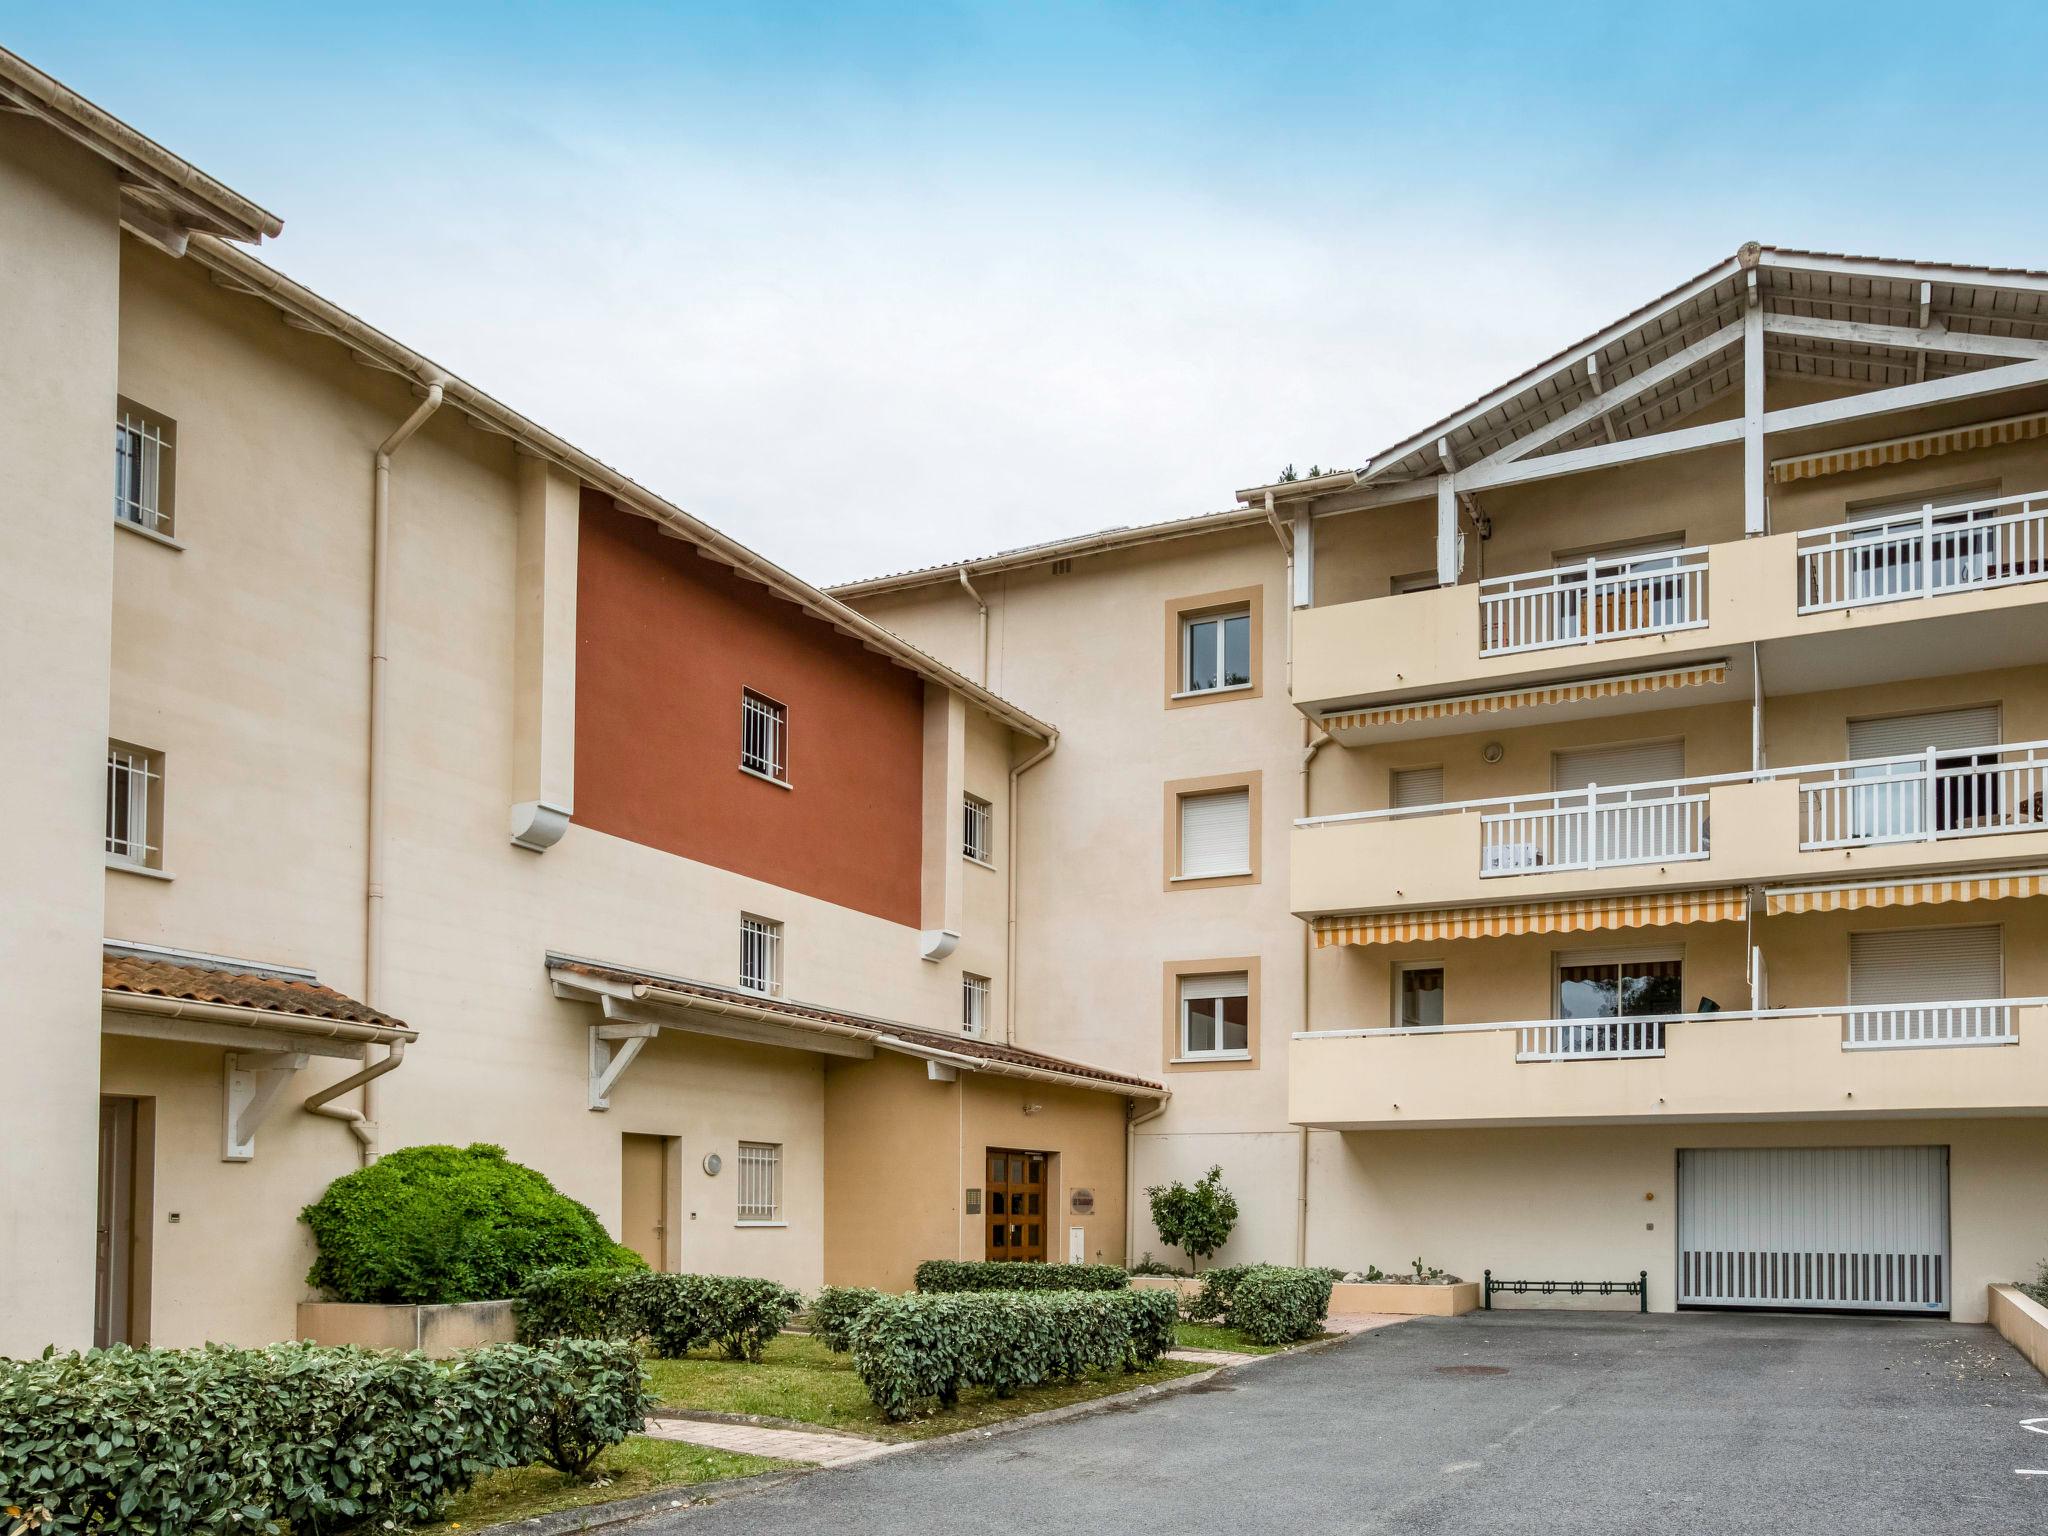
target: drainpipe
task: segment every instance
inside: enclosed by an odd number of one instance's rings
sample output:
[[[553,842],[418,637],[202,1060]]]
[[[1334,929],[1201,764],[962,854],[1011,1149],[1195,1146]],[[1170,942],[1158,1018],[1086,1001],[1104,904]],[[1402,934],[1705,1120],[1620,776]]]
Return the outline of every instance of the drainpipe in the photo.
[[[1051,756],[1058,744],[1060,734],[1055,729],[1042,749],[1008,771],[1009,795],[1006,846],[1006,872],[1007,884],[1005,1044],[1015,1042],[1017,1024],[1017,947],[1018,865],[1019,781],[1024,774]]]
[[[1127,1183],[1125,1265],[1127,1269],[1135,1258],[1135,1236],[1137,1201],[1139,1192],[1136,1180],[1135,1157],[1135,1133],[1138,1126],[1162,1115],[1170,1102],[1170,1097],[1159,1100],[1150,1110],[1127,1118],[1126,1151],[1126,1177]]]
[[[377,1154],[377,1127],[368,1112],[372,1101],[372,1083],[378,1078],[394,1070],[402,1063],[405,1047],[404,1042],[394,1042],[382,1058],[369,1062],[363,1070],[336,1083],[306,1099],[303,1106],[307,1111],[343,1121],[359,1142],[365,1166],[374,1161]],[[335,1098],[359,1086],[363,1092],[364,1110],[331,1103]]]
[[[988,685],[989,671],[988,628],[988,605],[969,580],[966,567],[961,566],[957,573],[959,583],[977,604],[979,615],[979,641],[980,669],[979,682],[985,689]]]
[[[1297,1216],[1295,1246],[1296,1267],[1305,1266],[1308,1213],[1309,1130],[1306,1125],[1298,1127]],[[1306,743],[1300,754],[1300,814],[1304,819],[1311,814],[1310,766],[1318,752],[1333,739],[1325,733]],[[1301,924],[1302,946],[1301,1029],[1311,1029],[1311,993],[1312,929],[1306,921]],[[1314,727],[1305,721],[1304,733]]]
[[[428,383],[424,399],[374,452],[373,529],[368,738],[364,1003],[381,1009],[384,948],[384,916],[386,677],[390,591],[390,457],[440,408],[445,397],[441,381]],[[395,1045],[386,1057],[307,1104],[310,1109],[347,1119],[361,1144],[365,1165],[377,1157],[373,1082],[396,1066],[403,1050]],[[361,1111],[340,1112],[327,1107],[326,1101],[349,1085],[362,1087]]]

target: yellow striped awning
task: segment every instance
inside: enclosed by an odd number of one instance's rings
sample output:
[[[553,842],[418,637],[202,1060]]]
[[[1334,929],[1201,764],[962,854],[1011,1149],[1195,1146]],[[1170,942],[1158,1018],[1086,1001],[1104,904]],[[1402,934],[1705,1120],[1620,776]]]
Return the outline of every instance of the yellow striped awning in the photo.
[[[1718,660],[1688,666],[1565,682],[1541,686],[1414,701],[1325,716],[1321,723],[1329,733],[1494,713],[1515,708],[1557,704],[1659,691],[1680,686],[1722,683],[1727,678],[1728,662]]]
[[[2048,411],[1858,445],[1771,462],[1771,479],[1778,484],[1887,465],[1917,461],[1958,452],[2048,437]]]
[[[1316,946],[1426,942],[1519,935],[1625,929],[1744,919],[1748,912],[1748,888],[1737,886],[1678,892],[1649,892],[1590,898],[1318,917],[1313,922]]]
[[[1949,876],[1919,880],[1881,880],[1765,889],[1765,913],[1769,916],[1943,904],[1972,901],[2034,897],[2048,894],[2048,868]]]

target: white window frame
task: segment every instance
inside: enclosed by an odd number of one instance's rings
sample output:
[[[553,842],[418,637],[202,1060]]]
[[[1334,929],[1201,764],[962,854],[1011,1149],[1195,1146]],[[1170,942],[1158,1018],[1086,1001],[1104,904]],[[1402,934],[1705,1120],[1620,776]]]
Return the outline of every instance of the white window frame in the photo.
[[[1251,1059],[1250,977],[1246,971],[1182,974],[1177,981],[1177,1011],[1176,1062],[1247,1061]],[[1238,1049],[1215,1048],[1199,1051],[1191,1049],[1189,1041],[1190,1003],[1239,996],[1246,998],[1246,1046]],[[1189,993],[1190,984],[1219,983],[1233,980],[1238,983],[1241,990],[1203,992],[1191,997]],[[1221,1040],[1221,1020],[1219,1016],[1217,1039]]]
[[[783,923],[743,912],[741,924],[740,989],[765,996],[780,996],[782,988],[782,972]]]
[[[740,1141],[735,1159],[736,1227],[784,1227],[782,1168],[782,1143]]]
[[[990,978],[962,972],[962,1034],[970,1038],[980,1039],[985,1037],[987,1027],[991,986]]]
[[[1566,1020],[1562,1012],[1562,971],[1567,968],[1624,967],[1634,964],[1651,963],[1659,964],[1680,963],[1680,1011],[1683,1012],[1683,989],[1687,977],[1683,968],[1685,957],[1684,945],[1669,945],[1638,948],[1611,948],[1552,952],[1551,1016],[1553,1020],[1561,1022],[1595,1022],[1599,1020]],[[1599,1018],[1655,1017],[1655,1015],[1617,1015]]]
[[[116,523],[160,540],[174,543],[175,476],[172,458],[176,444],[174,423],[124,398],[118,402],[115,441],[115,479],[113,513]]]
[[[991,802],[971,794],[964,794],[962,805],[962,856],[972,862],[992,868],[993,824],[993,807]]]
[[[156,872],[161,866],[161,844],[151,839],[162,836],[152,809],[160,810],[162,799],[163,767],[162,754],[110,739],[107,747],[106,794],[103,832],[106,863],[116,867]],[[126,835],[116,835],[118,825]]]
[[[1183,615],[1180,620],[1178,647],[1178,691],[1172,696],[1176,699],[1204,698],[1227,693],[1251,690],[1257,678],[1248,676],[1244,683],[1225,683],[1228,621],[1241,618],[1246,623],[1248,671],[1252,649],[1252,607],[1247,603],[1227,608]],[[1192,651],[1195,627],[1207,623],[1215,624],[1215,673],[1218,683],[1211,687],[1196,687],[1193,683]]]
[[[1393,967],[1392,1021],[1393,1027],[1427,1027],[1411,1024],[1403,1015],[1403,982],[1406,975],[1412,972],[1436,971],[1444,978],[1439,990],[1448,995],[1448,967],[1442,960],[1419,960],[1398,963]]]
[[[742,750],[739,771],[785,788],[790,787],[788,764],[788,713],[786,705],[752,688],[744,688],[742,702]]]

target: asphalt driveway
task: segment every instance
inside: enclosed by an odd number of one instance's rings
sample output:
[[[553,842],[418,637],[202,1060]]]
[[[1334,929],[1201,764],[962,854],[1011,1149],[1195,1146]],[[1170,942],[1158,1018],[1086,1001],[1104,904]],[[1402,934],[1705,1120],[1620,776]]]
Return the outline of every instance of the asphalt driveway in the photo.
[[[2022,1420],[2048,1421],[2048,1388],[2028,1363],[1990,1329],[1916,1320],[1728,1314],[1637,1315],[1519,1312],[1411,1322],[1225,1375],[1198,1389],[1098,1415],[813,1474],[762,1493],[637,1524],[636,1532],[945,1536],[968,1531],[1128,1531],[1140,1536],[1230,1532],[1572,1533],[1619,1532],[2037,1533],[2048,1529],[2048,1474],[2048,1434],[2029,1433]]]

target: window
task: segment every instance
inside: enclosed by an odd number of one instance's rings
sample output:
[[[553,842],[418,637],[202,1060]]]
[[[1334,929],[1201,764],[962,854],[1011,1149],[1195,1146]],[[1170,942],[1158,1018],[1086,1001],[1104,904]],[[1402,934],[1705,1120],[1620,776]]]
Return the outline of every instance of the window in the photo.
[[[1438,1026],[1444,1023],[1445,972],[1441,964],[1404,964],[1396,967],[1396,1025],[1401,1027]]]
[[[1391,774],[1391,808],[1408,809],[1428,807],[1444,803],[1442,765],[1395,770]]]
[[[1848,758],[1859,765],[1849,771],[1857,783],[1847,791],[1847,804],[1837,808],[1838,827],[1822,829],[1860,839],[1892,841],[1924,836],[1931,801],[1935,832],[1946,833],[1998,825],[2011,808],[2002,804],[2006,776],[1997,772],[2002,714],[1997,704],[1937,712],[1848,721]],[[1927,753],[1935,752],[1936,777],[1930,787],[1925,772]],[[1966,771],[1978,765],[1988,769],[1981,774]]]
[[[786,747],[787,743],[787,714],[785,706],[746,689],[743,693],[743,742],[741,768],[745,771],[781,784],[788,784]]]
[[[1438,574],[1434,569],[1396,575],[1389,579],[1391,595],[1402,595],[1435,589],[1441,584]]]
[[[1250,687],[1252,616],[1248,608],[1239,611],[1192,617],[1183,620],[1181,650],[1181,694],[1203,694]]]
[[[986,1025],[990,992],[989,978],[970,974],[962,974],[962,1033],[976,1039],[983,1037]]]
[[[780,1144],[741,1142],[738,1147],[737,1172],[737,1221],[741,1224],[782,1224],[781,1171],[782,1149]]]
[[[144,868],[160,868],[160,829],[162,812],[162,755],[117,742],[108,742],[105,829],[105,854],[108,861]]]
[[[991,862],[992,835],[992,808],[990,803],[972,795],[966,795],[963,802],[963,842],[962,849],[964,857],[985,864]]]
[[[1184,1059],[1246,1059],[1249,1055],[1249,987],[1246,973],[1183,976],[1180,981],[1180,1030],[1179,1055]]]
[[[173,485],[171,455],[175,438],[175,425],[123,399],[118,406],[115,440],[114,516],[118,521],[167,538],[172,535]]]
[[[1642,1025],[1630,1029],[1604,1022],[1682,1013],[1682,952],[1676,949],[1566,953],[1557,957],[1556,1017],[1561,1020],[1588,1021],[1576,1030],[1560,1030],[1560,1051],[1567,1055],[1603,1055],[1634,1048],[1662,1049],[1662,1025]]]
[[[1182,879],[1205,879],[1251,875],[1252,871],[1250,842],[1251,826],[1249,787],[1199,794],[1186,794],[1179,796],[1179,866],[1175,877]]]
[[[740,967],[740,984],[743,989],[771,995],[778,994],[781,988],[781,963],[782,923],[743,913]]]

